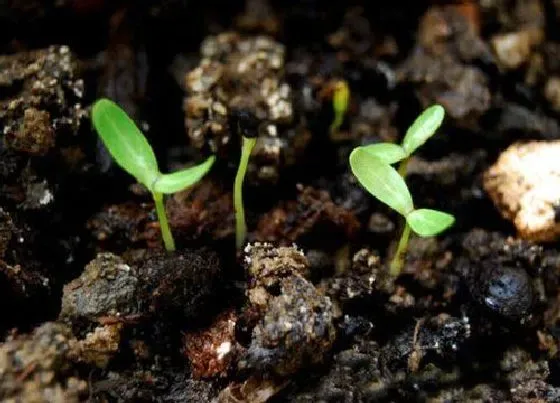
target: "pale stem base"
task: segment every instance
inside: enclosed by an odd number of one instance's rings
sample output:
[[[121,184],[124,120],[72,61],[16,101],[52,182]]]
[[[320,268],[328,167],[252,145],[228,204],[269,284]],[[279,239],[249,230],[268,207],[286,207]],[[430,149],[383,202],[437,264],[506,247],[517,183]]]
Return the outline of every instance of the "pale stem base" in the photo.
[[[175,251],[175,243],[168,222],[164,204],[163,199],[163,194],[161,193],[153,192],[153,197],[155,204],[157,216],[160,224],[161,232],[165,248],[169,252]]]

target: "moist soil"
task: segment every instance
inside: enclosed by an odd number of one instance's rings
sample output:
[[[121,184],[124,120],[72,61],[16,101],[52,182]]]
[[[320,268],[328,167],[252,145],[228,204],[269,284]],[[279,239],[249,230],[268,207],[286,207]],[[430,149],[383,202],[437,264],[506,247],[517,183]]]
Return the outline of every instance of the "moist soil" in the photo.
[[[509,145],[517,141],[560,139],[560,90],[560,2],[547,0],[341,2],[330,5],[317,1],[146,1],[62,0],[0,2],[0,305],[0,401],[14,402],[559,402],[560,398],[560,254],[557,243],[535,243],[520,238],[483,189],[483,174]],[[446,107],[445,123],[409,162],[407,180],[416,205],[450,212],[457,218],[454,226],[436,238],[412,238],[401,276],[389,277],[387,269],[403,224],[399,217],[364,191],[349,171],[348,156],[353,147],[378,142],[398,142],[416,116],[434,102]],[[150,194],[113,163],[90,123],[90,105],[99,97],[113,98],[138,123],[154,148],[162,170],[173,171],[217,154],[217,162],[199,184],[166,198],[166,207],[178,251],[165,252]],[[232,188],[239,157],[241,134],[259,137],[251,158],[244,193],[249,233],[247,246],[236,252]],[[340,129],[331,132],[333,89],[341,79],[350,86],[350,103]]]

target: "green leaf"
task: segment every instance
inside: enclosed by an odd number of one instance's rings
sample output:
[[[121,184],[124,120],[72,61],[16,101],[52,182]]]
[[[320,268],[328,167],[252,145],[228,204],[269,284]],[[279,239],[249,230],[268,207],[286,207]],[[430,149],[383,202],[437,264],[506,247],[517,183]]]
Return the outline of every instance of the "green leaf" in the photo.
[[[92,121],[98,133],[109,152],[120,167],[133,176],[141,183],[150,189],[159,172],[156,158],[150,145],[142,133],[131,118],[117,104],[110,100],[106,99],[100,99],[94,105],[92,111]]]
[[[361,147],[370,154],[378,158],[382,161],[387,164],[393,164],[402,160],[408,156],[400,145],[391,143],[378,143],[365,146]]]
[[[406,219],[409,225],[415,233],[423,237],[427,237],[437,235],[454,224],[455,220],[453,215],[440,211],[428,209],[418,209],[409,213],[406,217]]]
[[[180,191],[198,182],[211,168],[215,160],[215,156],[210,156],[206,161],[198,165],[179,171],[168,174],[161,174],[154,183],[153,188],[154,192],[170,194]]]
[[[427,141],[432,136],[442,123],[445,113],[445,111],[443,107],[439,105],[434,105],[424,110],[421,114],[408,129],[403,141],[402,146],[409,157],[413,152]]]
[[[362,147],[357,147],[352,152],[349,158],[352,172],[369,193],[402,215],[405,215],[413,210],[413,201],[409,191],[403,179],[394,168],[380,160],[380,159],[369,153]]]

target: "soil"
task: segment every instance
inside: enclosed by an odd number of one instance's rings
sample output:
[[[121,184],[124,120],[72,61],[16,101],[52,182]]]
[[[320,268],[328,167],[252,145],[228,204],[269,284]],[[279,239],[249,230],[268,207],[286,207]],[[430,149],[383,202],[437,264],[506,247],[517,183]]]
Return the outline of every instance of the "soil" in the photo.
[[[555,230],[548,242],[538,242],[518,231],[484,188],[485,174],[507,148],[519,141],[560,139],[560,2],[551,0],[341,2],[330,4],[313,0],[184,1],[146,2],[91,0],[0,2],[0,243],[0,402],[560,402],[560,253]],[[409,161],[407,180],[416,205],[454,213],[456,224],[436,238],[411,238],[403,273],[395,279],[387,271],[402,224],[399,217],[364,191],[349,170],[348,153],[359,144],[399,141],[416,116],[434,102],[447,110],[443,126]],[[125,109],[149,138],[163,171],[172,171],[217,154],[217,161],[209,174],[193,187],[168,197],[165,203],[178,251],[165,252],[151,195],[115,164],[90,124],[90,105],[99,97],[110,97]],[[259,138],[250,160],[244,194],[249,233],[245,248],[236,252],[232,194],[242,135]],[[350,87],[350,106],[338,131],[331,131],[333,90],[341,79]]]

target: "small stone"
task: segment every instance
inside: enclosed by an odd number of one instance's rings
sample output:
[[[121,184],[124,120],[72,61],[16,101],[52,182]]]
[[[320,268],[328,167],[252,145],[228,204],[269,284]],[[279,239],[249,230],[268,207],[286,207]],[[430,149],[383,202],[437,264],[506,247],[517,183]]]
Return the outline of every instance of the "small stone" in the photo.
[[[81,276],[64,286],[60,318],[73,322],[80,318],[84,318],[94,321],[106,316],[117,316],[137,313],[137,301],[136,296],[138,280],[136,270],[125,264],[121,258],[110,253],[101,253],[87,265]]]
[[[544,94],[551,106],[554,110],[560,112],[560,77],[552,77],[548,79],[545,85]]]
[[[505,34],[496,35],[490,40],[494,51],[501,66],[506,69],[516,69],[527,62],[531,53],[534,44],[538,42],[542,35],[539,31],[533,30],[522,30],[524,31],[513,32]]]
[[[534,241],[555,241],[560,234],[560,221],[557,217],[558,205],[560,198],[560,141],[533,141],[526,143],[517,143],[511,146],[501,154],[496,163],[487,170],[484,175],[484,187],[503,216],[513,222],[522,238]]]

